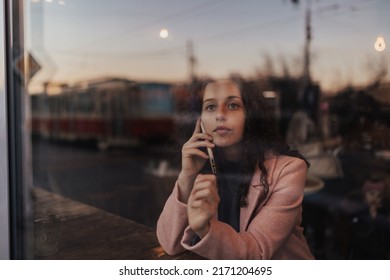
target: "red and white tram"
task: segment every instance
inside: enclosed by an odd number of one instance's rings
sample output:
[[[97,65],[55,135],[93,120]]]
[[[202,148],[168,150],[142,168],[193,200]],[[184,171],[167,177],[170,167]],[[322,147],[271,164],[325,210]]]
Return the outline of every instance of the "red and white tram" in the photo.
[[[82,83],[69,87],[63,87],[59,94],[50,95],[46,92],[31,96],[32,120],[32,133],[46,138],[68,140],[95,140],[100,147],[135,144],[145,140],[167,139],[172,134],[174,127],[174,97],[172,85],[167,83],[151,82],[142,83],[118,78],[113,78]]]

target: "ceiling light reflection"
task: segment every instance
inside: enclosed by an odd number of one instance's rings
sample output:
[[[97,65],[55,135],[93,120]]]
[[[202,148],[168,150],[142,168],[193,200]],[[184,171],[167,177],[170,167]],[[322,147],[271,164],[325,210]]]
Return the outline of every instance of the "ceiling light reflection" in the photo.
[[[376,41],[374,45],[375,50],[379,52],[380,52],[384,51],[386,46],[385,47],[385,42],[383,37],[382,36],[378,36]]]

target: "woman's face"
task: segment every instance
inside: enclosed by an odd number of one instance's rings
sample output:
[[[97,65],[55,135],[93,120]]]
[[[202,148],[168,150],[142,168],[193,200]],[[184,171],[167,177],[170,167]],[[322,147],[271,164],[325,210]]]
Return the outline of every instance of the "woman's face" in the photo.
[[[202,122],[207,133],[209,133],[213,138],[213,143],[220,148],[233,148],[242,141],[244,131],[245,115],[245,110],[240,91],[238,87],[234,82],[226,80],[211,83],[207,85],[204,92],[201,117]]]

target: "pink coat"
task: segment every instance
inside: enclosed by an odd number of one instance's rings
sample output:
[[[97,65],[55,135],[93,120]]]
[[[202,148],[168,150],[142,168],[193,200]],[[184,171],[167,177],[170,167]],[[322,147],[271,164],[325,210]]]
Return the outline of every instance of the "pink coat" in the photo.
[[[272,156],[265,163],[268,173],[269,192],[266,199],[261,203],[257,203],[263,189],[260,183],[260,169],[256,172],[252,180],[248,195],[248,206],[240,209],[240,232],[236,232],[230,225],[219,221],[215,218],[210,221],[210,229],[206,236],[195,245],[190,245],[195,235],[188,225],[186,205],[178,200],[178,190],[177,181],[172,193],[166,203],[157,223],[157,237],[164,250],[169,254],[173,255],[188,250],[192,251],[208,259],[313,259],[303,233],[303,229],[300,225],[302,220],[302,204],[307,167],[304,161],[295,157],[281,156]]]

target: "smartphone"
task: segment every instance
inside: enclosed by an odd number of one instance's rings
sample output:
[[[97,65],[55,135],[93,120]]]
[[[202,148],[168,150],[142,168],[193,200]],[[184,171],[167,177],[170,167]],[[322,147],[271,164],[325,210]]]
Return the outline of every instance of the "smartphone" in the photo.
[[[207,150],[208,154],[211,167],[213,174],[216,174],[217,173],[216,166],[215,162],[214,155],[211,148],[207,147]],[[206,133],[202,122],[199,124],[201,125],[201,129],[202,133]]]

